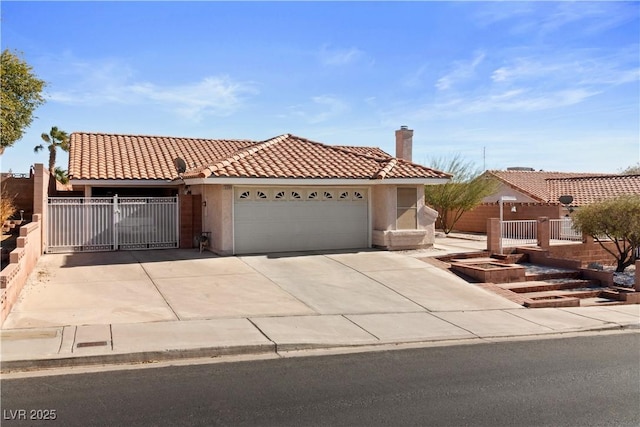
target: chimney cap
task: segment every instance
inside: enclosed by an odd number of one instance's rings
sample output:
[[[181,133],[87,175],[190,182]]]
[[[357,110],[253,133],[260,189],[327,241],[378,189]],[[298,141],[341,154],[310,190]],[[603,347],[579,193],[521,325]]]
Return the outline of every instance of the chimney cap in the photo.
[[[402,130],[408,130],[408,126],[406,125],[401,125],[400,128]]]

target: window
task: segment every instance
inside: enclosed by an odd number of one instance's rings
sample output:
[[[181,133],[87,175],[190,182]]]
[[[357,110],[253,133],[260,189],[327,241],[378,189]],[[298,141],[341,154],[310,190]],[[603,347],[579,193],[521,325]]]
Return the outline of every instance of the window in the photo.
[[[251,191],[245,191],[241,193],[239,197],[241,199],[249,199],[251,195],[250,192]]]
[[[349,193],[348,191],[344,191],[340,193],[339,198],[339,199],[344,200],[345,200],[349,199]]]
[[[310,191],[307,197],[307,198],[311,200],[314,200],[318,198],[318,194],[317,191],[312,191],[311,193]]]
[[[354,191],[354,199],[363,199],[363,194],[359,191]]]
[[[291,191],[291,199],[301,199],[301,196],[299,192],[297,191]]]
[[[403,229],[417,229],[417,188],[397,188],[397,220],[396,227],[398,230]]]
[[[333,199],[333,195],[332,192],[328,191],[324,191],[323,194],[323,198],[326,200]]]
[[[276,200],[285,199],[285,195],[286,195],[285,191],[278,191],[275,196],[275,198]]]
[[[267,199],[267,196],[265,192],[258,190],[256,194],[259,199]]]

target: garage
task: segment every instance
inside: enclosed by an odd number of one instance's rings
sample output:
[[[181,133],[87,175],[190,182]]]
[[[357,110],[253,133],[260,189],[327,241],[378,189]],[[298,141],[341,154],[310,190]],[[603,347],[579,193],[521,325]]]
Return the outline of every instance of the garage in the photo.
[[[296,251],[346,249],[365,248],[369,246],[369,219],[368,192],[366,188],[303,187],[234,187],[234,253],[239,254]]]

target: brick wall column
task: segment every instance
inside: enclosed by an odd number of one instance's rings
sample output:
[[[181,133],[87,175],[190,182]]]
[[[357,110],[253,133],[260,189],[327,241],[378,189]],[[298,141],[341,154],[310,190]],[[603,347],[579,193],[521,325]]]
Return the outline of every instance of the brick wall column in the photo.
[[[188,249],[196,247],[196,244],[193,238],[199,236],[202,231],[202,198],[200,194],[193,195],[189,194],[187,195],[180,195],[180,226],[179,247],[182,249]]]
[[[640,260],[636,260],[635,265],[635,278],[634,289],[638,292],[640,292]]]
[[[41,234],[41,242],[40,253],[42,254],[46,250],[48,242],[47,240],[48,220],[47,212],[48,202],[48,193],[50,173],[48,169],[42,164],[34,164],[34,183],[33,214],[40,214],[41,222],[40,230]]]
[[[193,215],[193,199],[192,195],[179,195],[180,205],[180,227],[179,246],[181,249],[194,248],[193,235],[193,225],[192,221]]]
[[[488,218],[487,221],[487,251],[491,254],[500,252],[500,243],[501,235],[500,226],[500,222],[499,218]]]
[[[548,217],[539,217],[537,220],[537,244],[540,248],[544,249],[548,249],[550,246],[550,222]]]

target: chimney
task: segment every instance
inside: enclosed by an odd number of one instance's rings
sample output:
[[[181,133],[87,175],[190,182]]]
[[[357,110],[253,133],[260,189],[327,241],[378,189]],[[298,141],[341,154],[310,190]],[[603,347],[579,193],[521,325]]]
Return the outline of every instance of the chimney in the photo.
[[[396,141],[396,157],[409,161],[412,161],[412,144],[413,130],[408,129],[408,127],[404,125],[400,127],[400,129],[395,131]]]

